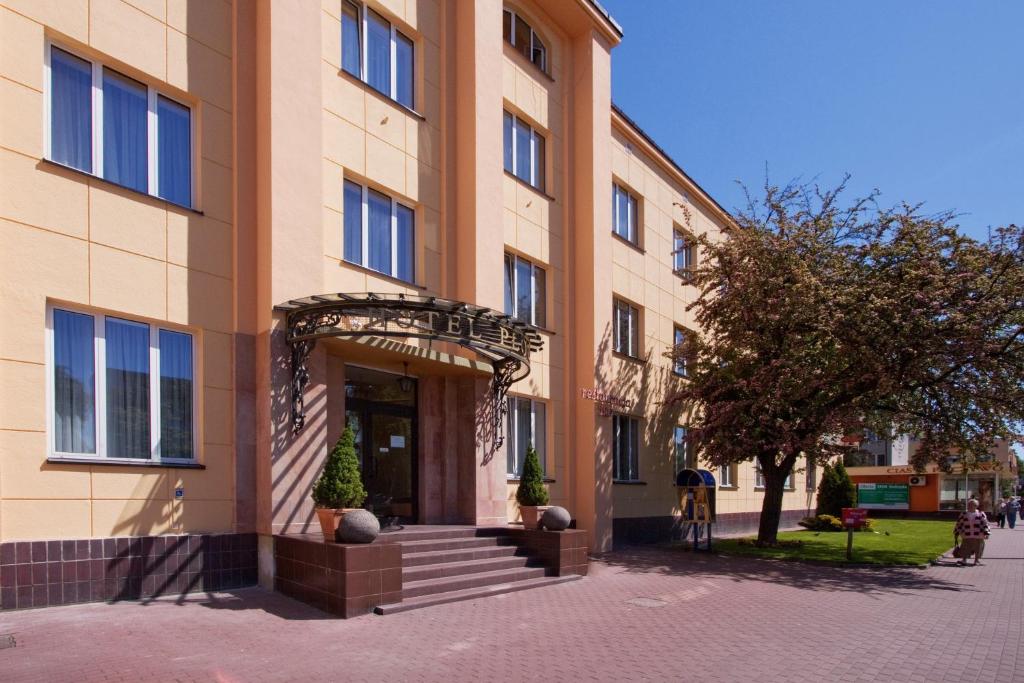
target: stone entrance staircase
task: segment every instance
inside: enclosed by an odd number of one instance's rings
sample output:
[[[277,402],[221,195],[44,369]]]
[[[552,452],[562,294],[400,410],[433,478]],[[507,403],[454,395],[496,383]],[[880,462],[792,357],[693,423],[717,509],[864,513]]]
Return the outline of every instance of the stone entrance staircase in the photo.
[[[577,575],[555,576],[556,570],[530,551],[506,528],[423,526],[381,534],[380,541],[400,544],[402,557],[402,601],[378,606],[373,610],[378,614],[386,615],[434,605],[478,598],[556,584],[581,578]]]

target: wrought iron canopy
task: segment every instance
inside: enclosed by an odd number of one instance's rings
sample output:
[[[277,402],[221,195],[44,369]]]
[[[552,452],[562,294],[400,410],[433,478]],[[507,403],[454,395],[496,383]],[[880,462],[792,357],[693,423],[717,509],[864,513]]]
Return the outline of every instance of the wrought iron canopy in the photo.
[[[317,339],[328,337],[352,338],[365,336],[419,338],[453,343],[472,350],[492,365],[494,372],[492,383],[495,401],[495,444],[502,444],[501,423],[505,409],[505,397],[510,386],[530,374],[529,355],[543,347],[543,339],[533,327],[491,309],[461,302],[426,296],[366,293],[354,294],[337,293],[320,295],[290,301],[274,307],[287,315],[287,340],[292,350],[292,418],[294,431],[302,430],[304,422],[303,392],[309,380],[307,361]]]

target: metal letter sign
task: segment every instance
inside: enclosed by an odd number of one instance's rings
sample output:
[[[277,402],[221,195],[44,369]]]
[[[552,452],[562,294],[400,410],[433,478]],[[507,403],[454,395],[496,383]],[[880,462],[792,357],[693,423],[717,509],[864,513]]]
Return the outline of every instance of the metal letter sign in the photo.
[[[307,361],[317,339],[325,337],[362,337],[366,336],[419,338],[453,343],[472,350],[493,366],[492,388],[496,403],[494,421],[495,445],[500,446],[504,440],[501,431],[503,416],[506,411],[505,398],[510,385],[530,375],[529,354],[543,348],[543,339],[533,327],[490,309],[440,298],[394,294],[338,294],[319,295],[291,301],[274,308],[287,314],[287,340],[291,347],[292,375],[292,429],[297,432],[304,426],[303,392],[309,380]]]

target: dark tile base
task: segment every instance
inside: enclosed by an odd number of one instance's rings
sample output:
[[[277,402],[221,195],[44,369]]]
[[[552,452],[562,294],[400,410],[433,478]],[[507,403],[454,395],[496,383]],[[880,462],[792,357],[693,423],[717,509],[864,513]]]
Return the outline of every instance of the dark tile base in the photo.
[[[683,524],[678,516],[662,516],[661,517],[613,518],[613,546],[617,548],[625,546],[681,540],[683,531]],[[756,533],[760,518],[760,512],[745,512],[741,513],[718,514],[712,529],[712,538],[725,534],[737,534]],[[799,520],[807,516],[807,510],[790,510],[781,512],[780,527],[795,526]]]
[[[519,546],[525,548],[530,556],[543,563],[552,575],[559,576],[579,575],[584,576],[588,574],[589,561],[586,542],[587,535],[585,531],[573,529],[567,529],[563,531],[529,530],[517,528],[509,528],[506,533]]]
[[[254,585],[258,582],[256,534],[223,534],[131,537],[42,541],[23,541],[0,543],[0,610],[55,606],[84,602],[128,600],[201,591],[222,590]]]
[[[275,590],[331,614],[345,618],[367,614],[379,605],[402,601],[402,554],[400,544],[378,541],[368,544],[349,544],[325,542],[322,535],[274,535]]]

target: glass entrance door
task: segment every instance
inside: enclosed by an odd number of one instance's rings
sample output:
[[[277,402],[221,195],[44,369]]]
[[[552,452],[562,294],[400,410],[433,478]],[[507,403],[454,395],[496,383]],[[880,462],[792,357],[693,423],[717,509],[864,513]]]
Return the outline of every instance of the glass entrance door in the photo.
[[[417,518],[417,488],[416,417],[415,384],[404,390],[397,384],[395,375],[346,365],[346,424],[354,430],[363,481],[367,496],[364,506],[380,518],[383,525],[398,522],[414,523]]]

